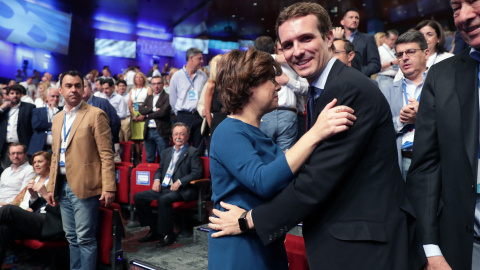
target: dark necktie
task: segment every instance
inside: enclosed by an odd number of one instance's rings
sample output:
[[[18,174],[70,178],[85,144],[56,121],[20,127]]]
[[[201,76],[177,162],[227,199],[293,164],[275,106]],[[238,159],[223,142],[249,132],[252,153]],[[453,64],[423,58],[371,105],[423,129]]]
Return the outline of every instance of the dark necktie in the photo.
[[[313,86],[309,86],[307,100],[307,131],[312,127],[313,123],[313,118],[316,102],[316,101],[321,94],[322,93],[322,89],[317,88]]]

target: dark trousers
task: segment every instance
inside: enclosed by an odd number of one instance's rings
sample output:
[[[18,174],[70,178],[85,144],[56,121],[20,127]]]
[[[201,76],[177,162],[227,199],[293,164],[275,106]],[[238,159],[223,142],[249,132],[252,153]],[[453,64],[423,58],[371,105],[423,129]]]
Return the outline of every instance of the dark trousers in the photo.
[[[41,236],[42,229],[45,218],[45,214],[42,214],[29,212],[17,206],[11,205],[6,205],[0,208],[0,266],[1,266],[5,258],[6,251],[9,245],[16,239],[39,239]]]
[[[182,197],[178,191],[170,191],[170,189],[166,187],[162,187],[161,192],[158,193],[152,190],[143,191],[135,194],[134,199],[135,206],[139,217],[141,226],[150,226],[150,230],[155,234],[173,234],[173,226],[172,205],[174,202],[183,201]],[[157,200],[157,205],[158,215],[156,219],[153,213],[150,205],[153,200]]]
[[[198,114],[194,114],[186,112],[179,111],[177,117],[177,121],[186,124],[190,129],[190,137],[189,141],[191,144],[192,142],[194,147],[200,150],[203,155],[204,149],[204,144],[203,142],[204,138],[201,134],[201,127],[203,120]]]

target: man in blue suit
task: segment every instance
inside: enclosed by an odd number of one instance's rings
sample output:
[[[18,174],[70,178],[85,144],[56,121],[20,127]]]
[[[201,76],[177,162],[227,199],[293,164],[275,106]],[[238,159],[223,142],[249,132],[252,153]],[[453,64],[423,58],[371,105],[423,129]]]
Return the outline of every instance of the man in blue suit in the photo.
[[[397,135],[396,140],[398,153],[399,163],[403,178],[405,179],[411,163],[413,142],[414,138],[416,117],[421,93],[427,73],[426,60],[428,53],[428,46],[422,33],[418,31],[409,31],[400,35],[395,44],[397,54],[396,56],[399,60],[399,66],[403,74],[403,79],[393,82],[384,94],[390,105],[395,131]]]
[[[358,9],[354,8],[348,8],[341,22],[340,22],[344,29],[345,38],[354,44],[356,54],[352,63],[355,68],[361,68],[361,72],[368,77],[380,71],[381,67],[380,58],[377,45],[373,36],[359,32],[358,29],[360,18]],[[335,31],[335,38],[342,38],[342,33]]]
[[[90,82],[84,79],[84,86],[83,101],[88,103],[88,104],[101,109],[106,113],[109,119],[112,136],[112,143],[114,144],[119,143],[119,134],[121,123],[120,118],[119,118],[115,109],[109,102],[107,99],[97,97],[92,94],[92,90]]]
[[[49,88],[47,91],[47,106],[42,108],[35,108],[32,112],[32,124],[33,132],[28,149],[28,155],[32,156],[34,154],[39,151],[43,150],[52,153],[51,148],[52,141],[51,124],[54,115],[63,109],[62,107],[58,107],[59,99],[60,94],[58,89],[54,88]]]
[[[8,148],[11,143],[20,143],[28,147],[33,132],[31,124],[32,112],[35,107],[33,104],[22,102],[20,100],[24,87],[20,85],[13,85],[7,88],[7,93],[8,99],[0,106],[0,143],[1,163],[3,170],[12,164],[11,163],[8,153]]]

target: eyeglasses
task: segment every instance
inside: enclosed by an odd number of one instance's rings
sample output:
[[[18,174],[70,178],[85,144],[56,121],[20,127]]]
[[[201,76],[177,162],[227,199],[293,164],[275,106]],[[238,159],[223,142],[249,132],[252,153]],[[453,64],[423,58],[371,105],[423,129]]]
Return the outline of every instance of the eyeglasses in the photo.
[[[335,54],[339,54],[344,52],[347,53],[346,51],[334,51]]]
[[[151,85],[163,85],[163,82],[159,83],[151,83]]]
[[[418,50],[423,51],[423,49],[408,49],[403,52],[397,52],[395,55],[397,59],[401,60],[403,57],[404,52],[409,58],[414,56]]]

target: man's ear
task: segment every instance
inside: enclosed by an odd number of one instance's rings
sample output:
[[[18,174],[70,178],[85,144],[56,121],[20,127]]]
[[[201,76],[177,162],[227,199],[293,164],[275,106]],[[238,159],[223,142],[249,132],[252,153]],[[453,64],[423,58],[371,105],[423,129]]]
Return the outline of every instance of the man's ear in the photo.
[[[340,22],[340,23],[343,27],[344,25],[345,24],[343,18]]]
[[[354,61],[353,60],[355,56],[355,52],[354,51],[350,52],[347,56],[348,62]]]

